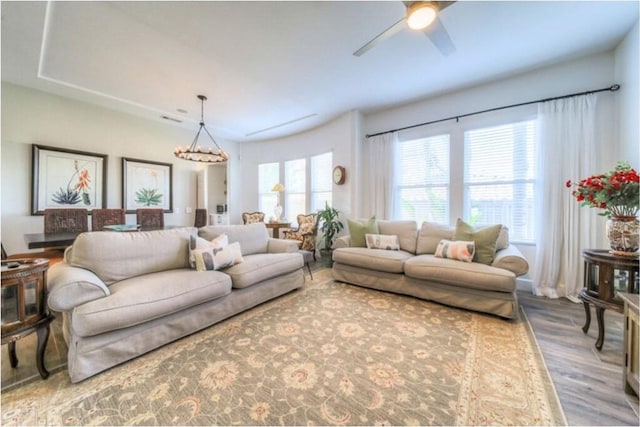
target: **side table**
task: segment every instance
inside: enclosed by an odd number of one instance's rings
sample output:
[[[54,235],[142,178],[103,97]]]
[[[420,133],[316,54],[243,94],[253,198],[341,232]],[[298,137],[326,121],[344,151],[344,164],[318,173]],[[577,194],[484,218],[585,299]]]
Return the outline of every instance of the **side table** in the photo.
[[[273,231],[273,238],[279,238],[279,230],[285,228],[290,228],[292,223],[288,222],[267,222],[265,224],[268,229],[272,229]]]
[[[50,331],[50,323],[55,317],[49,313],[46,303],[47,280],[46,276],[49,265],[49,259],[38,258],[40,259],[29,259],[3,260],[1,266],[1,344],[8,344],[9,356],[11,367],[15,368],[18,364],[15,348],[17,340],[34,332],[37,334],[36,364],[41,377],[45,379],[50,375],[44,365],[44,354]]]
[[[585,334],[589,331],[591,319],[590,304],[594,305],[599,329],[595,346],[598,350],[602,349],[605,334],[604,317],[604,310],[609,309],[622,313],[624,305],[617,293],[622,292],[638,294],[639,288],[638,281],[639,261],[638,256],[629,257],[610,254],[608,250],[600,249],[588,249],[583,251],[584,265],[584,287],[579,295],[584,305],[586,320],[582,329]]]

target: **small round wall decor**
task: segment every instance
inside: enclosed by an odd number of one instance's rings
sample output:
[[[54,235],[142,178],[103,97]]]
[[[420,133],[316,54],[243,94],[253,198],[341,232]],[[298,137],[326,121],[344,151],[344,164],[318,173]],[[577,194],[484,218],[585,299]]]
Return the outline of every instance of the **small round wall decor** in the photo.
[[[342,166],[336,166],[333,170],[333,182],[337,185],[343,185],[346,179],[346,172],[344,167]]]

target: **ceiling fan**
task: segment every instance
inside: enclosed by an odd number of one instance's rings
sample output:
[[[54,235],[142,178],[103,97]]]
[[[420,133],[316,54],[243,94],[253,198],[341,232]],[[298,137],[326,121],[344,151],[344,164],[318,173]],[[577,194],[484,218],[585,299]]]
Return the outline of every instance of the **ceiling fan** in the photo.
[[[446,29],[439,18],[438,14],[447,7],[456,2],[454,1],[404,1],[407,11],[406,16],[401,19],[368,42],[352,54],[359,57],[383,41],[388,39],[400,31],[407,28],[418,31],[422,30],[425,34],[440,51],[443,55],[447,56],[455,51],[455,47]]]

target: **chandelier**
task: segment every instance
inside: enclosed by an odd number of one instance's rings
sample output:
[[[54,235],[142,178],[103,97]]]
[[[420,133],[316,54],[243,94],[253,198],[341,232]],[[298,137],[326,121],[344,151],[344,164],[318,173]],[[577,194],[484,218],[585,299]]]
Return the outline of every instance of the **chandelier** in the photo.
[[[204,122],[204,102],[208,98],[203,95],[197,95],[197,98],[201,100],[201,119],[199,129],[193,141],[189,147],[185,148],[181,146],[176,147],[174,151],[175,156],[181,159],[198,162],[209,163],[219,163],[226,162],[229,157],[227,152],[223,151],[207,129]],[[197,144],[200,133],[203,129],[215,145],[216,149],[211,147],[207,148],[203,148]]]

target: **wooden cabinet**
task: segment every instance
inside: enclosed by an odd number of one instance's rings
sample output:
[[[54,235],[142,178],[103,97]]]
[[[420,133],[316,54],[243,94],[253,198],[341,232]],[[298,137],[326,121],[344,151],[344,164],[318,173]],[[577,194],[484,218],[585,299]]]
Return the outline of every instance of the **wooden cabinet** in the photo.
[[[625,392],[638,394],[640,378],[640,339],[639,316],[640,311],[639,306],[640,298],[638,294],[620,293],[619,296],[624,302],[624,367],[623,376]]]
[[[33,332],[37,332],[38,342],[36,352],[36,361],[39,372],[42,378],[47,378],[49,374],[44,366],[44,353],[49,334],[50,323],[54,318],[48,311],[46,303],[46,275],[49,264],[49,259],[18,259],[2,261],[1,278],[1,336],[2,344],[8,344],[10,364],[15,368],[18,363],[15,350],[16,341],[21,338]]]
[[[639,261],[637,256],[633,257],[611,255],[608,250],[590,249],[583,251],[584,265],[584,287],[579,295],[584,304],[586,320],[583,330],[584,334],[588,332],[591,320],[590,304],[594,306],[596,313],[599,330],[598,337],[595,345],[598,350],[602,350],[605,329],[604,324],[604,310],[609,309],[623,313],[623,302],[618,293],[625,293],[638,294],[639,288],[638,279]]]

